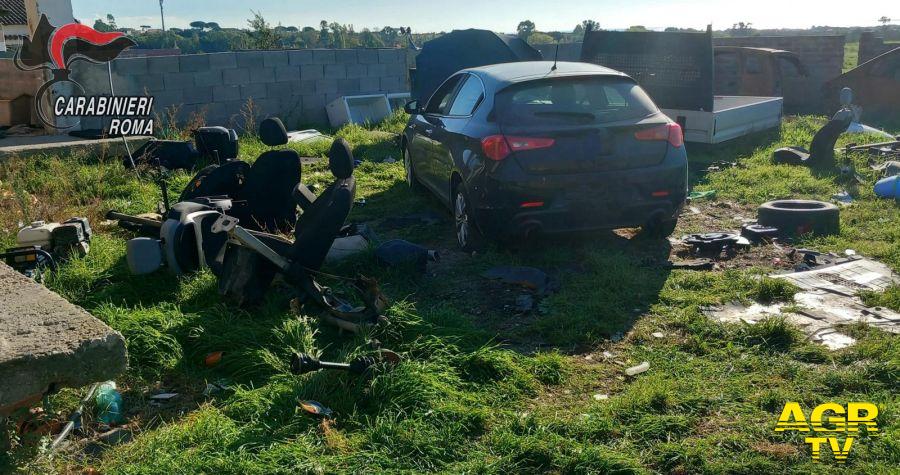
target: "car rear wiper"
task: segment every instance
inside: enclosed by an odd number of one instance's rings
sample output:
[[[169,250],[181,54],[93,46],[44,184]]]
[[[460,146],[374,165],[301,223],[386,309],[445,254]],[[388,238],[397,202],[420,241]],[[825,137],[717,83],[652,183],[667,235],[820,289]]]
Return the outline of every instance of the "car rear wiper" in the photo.
[[[597,118],[594,114],[588,112],[566,111],[539,111],[532,113],[536,116],[549,116],[568,117],[590,121],[594,120]]]

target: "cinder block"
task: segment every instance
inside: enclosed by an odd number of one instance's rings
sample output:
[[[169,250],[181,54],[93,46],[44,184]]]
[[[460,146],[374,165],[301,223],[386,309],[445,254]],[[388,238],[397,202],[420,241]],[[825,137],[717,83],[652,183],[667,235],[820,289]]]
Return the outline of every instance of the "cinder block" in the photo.
[[[378,50],[374,49],[359,49],[357,52],[359,63],[364,64],[371,64],[378,63]]]
[[[289,82],[277,82],[266,84],[267,90],[267,97],[276,99],[281,98],[286,98],[291,96],[292,92],[292,84]]]
[[[231,85],[248,84],[250,81],[250,70],[246,68],[238,68],[236,69],[226,69],[222,71],[223,77],[223,81],[225,85]]]
[[[387,75],[387,68],[385,64],[369,64],[367,66],[368,76],[373,76],[378,77]]]
[[[358,62],[357,49],[342,49],[335,51],[335,58],[337,63],[346,64],[354,64]]]
[[[304,95],[308,94],[312,94],[316,92],[316,80],[302,80],[296,82],[294,89],[294,94],[300,94]]]
[[[377,52],[380,63],[391,63],[399,61],[399,56],[398,54],[400,50],[396,49],[378,49]]]
[[[179,56],[173,55],[169,56],[150,57],[146,58],[149,71],[157,73],[164,73],[179,72],[180,70]]]
[[[384,65],[386,74],[384,75],[390,75],[403,76],[408,75],[409,68],[405,62],[392,62]]]
[[[336,60],[334,50],[318,49],[313,51],[313,63],[318,64],[334,64]]]
[[[317,94],[337,93],[338,89],[336,80],[323,79],[316,81],[316,90]]]
[[[232,52],[225,52],[223,53],[213,53],[208,55],[209,61],[209,65],[211,69],[223,69],[236,68],[237,64],[236,53]]]
[[[328,117],[324,106],[320,108],[312,108],[304,104],[304,108],[302,110],[302,122],[305,124],[328,124]]]
[[[347,95],[358,94],[360,91],[360,81],[357,77],[356,79],[344,79],[338,80],[338,90],[341,95]]]
[[[360,78],[360,91],[363,93],[372,93],[379,92],[381,87],[380,78],[368,76]]]
[[[353,64],[346,64],[346,78],[361,78],[367,76],[367,66],[362,64],[355,63]]]
[[[213,89],[213,101],[217,103],[221,102],[239,100],[241,99],[240,89],[239,86],[228,85],[226,86],[215,86]]]
[[[147,91],[151,93],[165,89],[164,80],[164,74],[148,74],[140,77],[141,87]]]
[[[167,89],[165,90],[154,93],[154,106],[155,111],[160,112],[167,107],[175,105],[179,105],[183,103],[183,90],[179,89]]]
[[[194,74],[194,80],[195,86],[214,86],[223,84],[222,70],[216,69],[214,70],[210,70],[198,72]]]
[[[238,68],[261,68],[264,64],[263,56],[262,52],[256,51],[235,52]]]
[[[381,84],[381,90],[388,92],[400,92],[403,88],[402,86],[403,82],[400,77],[392,76],[380,78]]]
[[[347,77],[346,73],[346,69],[345,65],[341,64],[325,64],[324,67],[324,79],[343,79]]]
[[[256,83],[252,84],[248,84],[240,86],[241,94],[241,98],[245,100],[249,98],[256,100],[262,99],[267,97],[267,85],[264,83]]]
[[[300,67],[300,80],[316,80],[324,78],[324,68],[322,65],[312,64],[307,64]]]
[[[167,73],[164,77],[164,85],[167,90],[173,90],[182,89],[194,86],[194,82],[193,73],[177,72],[179,73]]]
[[[263,55],[263,67],[270,67],[285,66],[289,64],[288,56],[286,51],[266,51],[262,53]]]
[[[275,81],[287,81],[298,80],[300,77],[300,66],[289,66],[280,66],[275,68]]]
[[[303,50],[292,50],[288,51],[288,59],[290,65],[305,65],[311,63],[313,59],[313,51],[308,49]]]
[[[273,82],[275,79],[274,68],[254,68],[250,69],[250,83],[265,82]]]
[[[112,64],[114,72],[123,75],[140,75],[147,74],[148,70],[147,63],[147,58],[142,57],[140,58],[123,58],[114,60]]]
[[[209,70],[209,58],[207,54],[190,54],[188,55],[181,55],[179,58],[181,72],[194,72]]]
[[[305,108],[320,108],[324,109],[326,105],[326,98],[325,94],[311,94],[301,96]]]
[[[193,87],[183,90],[183,102],[186,104],[201,104],[213,102],[213,87]]]

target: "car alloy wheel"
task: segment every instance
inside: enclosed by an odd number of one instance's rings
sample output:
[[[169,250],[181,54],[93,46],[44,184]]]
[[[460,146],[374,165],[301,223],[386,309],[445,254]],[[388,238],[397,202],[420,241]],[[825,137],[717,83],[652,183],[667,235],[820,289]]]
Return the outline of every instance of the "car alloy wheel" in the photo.
[[[458,192],[456,195],[455,204],[455,218],[457,241],[461,249],[466,249],[470,238],[470,226],[465,198],[462,192]]]
[[[462,190],[457,190],[454,202],[454,215],[455,221],[457,242],[460,249],[466,252],[471,252],[480,250],[482,243],[482,236],[480,232],[477,228],[469,212],[468,203]]]
[[[410,188],[415,188],[416,184],[416,178],[414,177],[411,160],[411,157],[408,149],[404,149],[404,165],[407,183]]]

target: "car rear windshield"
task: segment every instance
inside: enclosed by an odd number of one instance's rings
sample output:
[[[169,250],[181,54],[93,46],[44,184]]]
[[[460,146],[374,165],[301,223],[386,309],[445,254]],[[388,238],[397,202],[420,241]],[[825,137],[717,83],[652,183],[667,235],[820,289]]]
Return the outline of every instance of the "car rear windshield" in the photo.
[[[596,124],[643,118],[659,111],[655,105],[643,89],[629,79],[613,77],[595,76],[586,77],[570,77],[543,79],[516,84],[504,89],[497,94],[495,101],[495,110],[501,124],[512,125],[567,124]]]

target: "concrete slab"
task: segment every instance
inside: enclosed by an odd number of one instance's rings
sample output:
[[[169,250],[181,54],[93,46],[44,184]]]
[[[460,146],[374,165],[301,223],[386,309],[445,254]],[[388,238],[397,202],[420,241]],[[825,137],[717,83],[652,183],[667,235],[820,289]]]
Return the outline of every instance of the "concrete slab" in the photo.
[[[0,416],[22,404],[34,400],[51,388],[83,386],[94,382],[114,379],[125,370],[127,363],[125,344],[122,336],[81,308],[67,301],[54,292],[0,263]]]
[[[39,136],[7,137],[0,140],[0,161],[13,156],[23,157],[36,154],[69,152],[75,149],[83,149],[93,154],[103,149],[106,149],[107,154],[126,154],[122,138],[113,138],[90,140],[77,138],[66,135],[43,135]],[[152,137],[146,136],[131,136],[127,138],[130,149],[135,150]]]

